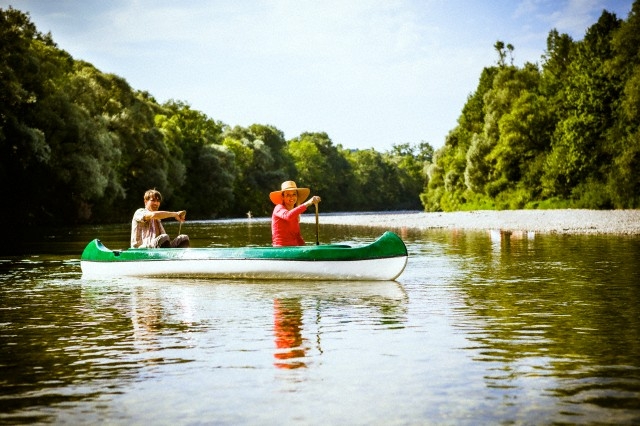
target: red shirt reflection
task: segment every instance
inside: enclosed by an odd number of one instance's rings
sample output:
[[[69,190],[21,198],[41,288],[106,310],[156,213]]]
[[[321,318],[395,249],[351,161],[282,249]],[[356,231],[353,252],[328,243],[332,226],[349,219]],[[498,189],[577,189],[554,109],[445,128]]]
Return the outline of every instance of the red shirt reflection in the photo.
[[[302,345],[302,309],[298,300],[282,300],[274,299],[274,326],[275,342],[277,350],[273,356],[280,361],[274,362],[275,367],[286,369],[293,369],[307,366],[300,358],[305,358],[305,351]]]

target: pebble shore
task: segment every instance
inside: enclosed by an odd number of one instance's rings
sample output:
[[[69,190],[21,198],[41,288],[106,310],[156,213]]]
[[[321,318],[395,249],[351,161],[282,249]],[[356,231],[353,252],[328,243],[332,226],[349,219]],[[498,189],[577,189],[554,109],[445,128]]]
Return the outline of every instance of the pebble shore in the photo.
[[[499,230],[503,232],[522,232],[576,234],[607,234],[640,235],[640,210],[605,210],[562,209],[558,210],[531,210],[479,211],[437,213],[415,212],[382,212],[355,214],[319,214],[319,224],[362,226],[385,228],[390,230],[403,228],[424,230],[429,229],[492,230]],[[315,214],[304,214],[302,221],[308,223],[315,223]]]

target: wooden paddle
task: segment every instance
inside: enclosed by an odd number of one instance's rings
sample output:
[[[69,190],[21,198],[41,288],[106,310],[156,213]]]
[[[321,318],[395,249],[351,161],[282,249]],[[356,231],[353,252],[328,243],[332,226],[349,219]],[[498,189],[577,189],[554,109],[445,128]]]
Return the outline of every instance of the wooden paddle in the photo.
[[[315,210],[316,228],[316,245],[319,245],[319,218],[318,207],[318,203],[315,203]]]

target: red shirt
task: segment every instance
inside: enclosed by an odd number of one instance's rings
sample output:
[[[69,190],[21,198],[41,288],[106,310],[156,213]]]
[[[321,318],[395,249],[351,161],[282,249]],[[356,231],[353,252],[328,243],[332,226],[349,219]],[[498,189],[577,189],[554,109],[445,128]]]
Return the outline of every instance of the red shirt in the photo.
[[[300,214],[306,211],[307,207],[303,204],[296,207],[288,211],[284,205],[279,204],[274,207],[272,218],[272,246],[295,246],[306,245],[301,235],[299,221]]]

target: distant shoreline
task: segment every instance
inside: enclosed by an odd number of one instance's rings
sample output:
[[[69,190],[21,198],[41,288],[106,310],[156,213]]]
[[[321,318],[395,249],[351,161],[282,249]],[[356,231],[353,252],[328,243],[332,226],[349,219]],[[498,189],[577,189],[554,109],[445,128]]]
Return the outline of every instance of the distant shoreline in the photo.
[[[558,210],[509,210],[495,211],[485,210],[462,212],[430,213],[414,211],[400,212],[379,212],[356,214],[319,214],[319,223],[324,224],[375,227],[377,228],[398,229],[404,228],[421,230],[432,229],[491,230],[512,231],[524,231],[542,233],[577,234],[609,234],[640,235],[640,210],[607,210],[562,209]],[[303,223],[315,223],[315,214],[308,214],[301,215]]]

